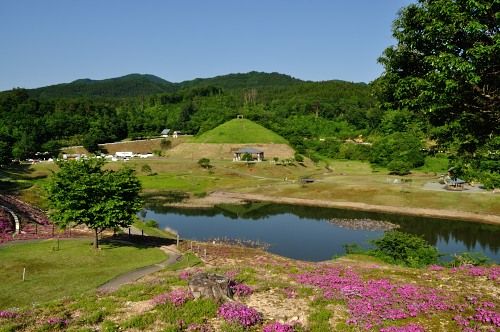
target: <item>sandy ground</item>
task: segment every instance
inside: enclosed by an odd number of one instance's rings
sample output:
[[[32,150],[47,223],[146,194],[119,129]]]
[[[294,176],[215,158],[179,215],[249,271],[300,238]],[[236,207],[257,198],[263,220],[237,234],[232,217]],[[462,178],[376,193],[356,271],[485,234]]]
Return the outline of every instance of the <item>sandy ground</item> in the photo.
[[[402,214],[407,215],[471,221],[491,224],[500,225],[500,216],[488,214],[483,214],[452,210],[420,208],[400,207],[367,204],[356,202],[341,202],[322,200],[285,197],[277,197],[254,194],[219,191],[215,191],[202,198],[191,198],[181,203],[172,204],[173,206],[197,208],[212,207],[217,204],[225,203],[232,204],[240,204],[249,201],[259,201],[297,205],[327,207],[386,213]]]

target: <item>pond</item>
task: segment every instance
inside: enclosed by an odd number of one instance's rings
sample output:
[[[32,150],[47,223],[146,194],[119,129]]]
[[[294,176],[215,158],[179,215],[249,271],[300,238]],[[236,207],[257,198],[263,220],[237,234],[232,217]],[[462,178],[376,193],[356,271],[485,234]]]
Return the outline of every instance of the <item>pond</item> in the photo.
[[[204,241],[219,238],[238,239],[269,244],[268,251],[282,256],[309,261],[323,261],[345,253],[344,245],[355,243],[367,249],[369,241],[380,237],[384,234],[382,229],[374,229],[361,220],[385,221],[399,226],[399,231],[419,235],[438,248],[441,253],[448,254],[443,260],[450,259],[454,253],[473,252],[480,252],[498,263],[500,259],[500,226],[461,221],[428,218],[327,208],[285,205],[266,203],[249,203],[244,205],[222,205],[209,209],[194,209],[162,207],[149,207],[141,216],[158,221],[161,228],[169,228],[177,231],[181,238]]]

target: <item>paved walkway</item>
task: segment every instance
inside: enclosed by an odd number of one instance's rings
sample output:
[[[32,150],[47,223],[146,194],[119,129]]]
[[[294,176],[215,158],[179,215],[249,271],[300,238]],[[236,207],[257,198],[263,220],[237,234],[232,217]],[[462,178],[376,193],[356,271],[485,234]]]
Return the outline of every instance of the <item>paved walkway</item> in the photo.
[[[175,245],[171,245],[167,246],[162,246],[159,248],[168,255],[168,259],[160,263],[140,268],[123,274],[118,276],[102,285],[98,287],[97,291],[102,292],[111,292],[116,290],[124,284],[133,282],[144,276],[161,270],[168,266],[173,264],[179,260],[182,256],[180,252],[177,249]]]

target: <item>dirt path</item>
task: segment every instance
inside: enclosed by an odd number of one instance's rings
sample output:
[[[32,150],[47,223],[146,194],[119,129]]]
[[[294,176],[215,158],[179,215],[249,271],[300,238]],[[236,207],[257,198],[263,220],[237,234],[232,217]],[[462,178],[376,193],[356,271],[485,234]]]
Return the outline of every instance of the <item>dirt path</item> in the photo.
[[[197,199],[191,199],[182,203],[174,204],[174,206],[191,207],[212,207],[217,204],[225,203],[234,204],[243,203],[246,201],[258,201],[298,205],[339,208],[375,212],[400,214],[407,215],[448,219],[464,220],[491,224],[500,225],[500,216],[488,214],[481,214],[463,211],[422,208],[398,207],[381,205],[377,205],[355,202],[341,202],[313,199],[309,199],[286,197],[277,197],[255,194],[219,191],[216,191],[205,197]]]
[[[123,274],[116,277],[102,285],[97,288],[97,292],[111,292],[116,290],[124,284],[133,282],[144,276],[161,270],[168,266],[173,264],[179,260],[182,255],[173,244],[168,246],[162,246],[159,248],[168,255],[168,259],[160,263],[140,268]]]

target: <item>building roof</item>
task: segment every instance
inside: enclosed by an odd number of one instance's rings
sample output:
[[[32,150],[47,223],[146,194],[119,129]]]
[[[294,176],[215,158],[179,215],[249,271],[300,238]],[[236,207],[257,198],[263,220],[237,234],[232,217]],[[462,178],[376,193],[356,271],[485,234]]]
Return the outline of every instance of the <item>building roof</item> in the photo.
[[[164,129],[161,133],[161,135],[167,135],[170,131],[170,129]]]
[[[246,153],[253,154],[264,153],[262,152],[264,151],[249,147],[245,147],[240,149],[234,152],[244,154]]]

